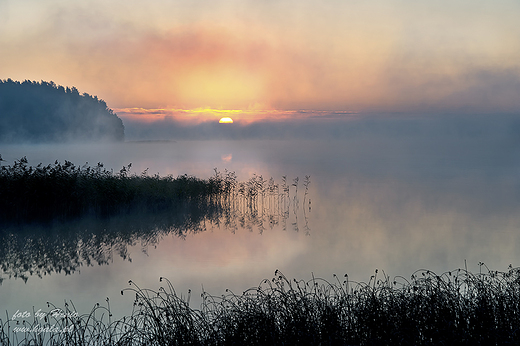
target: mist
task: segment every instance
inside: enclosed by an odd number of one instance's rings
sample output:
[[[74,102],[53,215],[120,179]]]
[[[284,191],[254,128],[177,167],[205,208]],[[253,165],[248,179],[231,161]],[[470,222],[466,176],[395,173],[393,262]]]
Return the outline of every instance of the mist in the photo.
[[[427,138],[438,140],[449,139],[463,139],[488,137],[496,137],[497,139],[516,138],[520,130],[520,113],[498,114],[370,114],[363,113],[357,114],[336,114],[332,112],[326,115],[315,115],[305,112],[307,116],[303,117],[296,115],[294,119],[286,118],[282,120],[270,119],[263,119],[252,122],[236,120],[233,124],[220,124],[214,120],[193,124],[189,124],[173,117],[165,117],[159,120],[150,121],[123,117],[127,140],[187,140],[246,139],[347,139],[361,137],[365,137],[402,139],[416,137]]]
[[[520,147],[520,116],[515,114],[461,115],[447,114],[427,115],[377,114],[340,115],[331,113],[327,116],[310,116],[304,119],[262,120],[249,123],[237,121],[232,124],[220,124],[214,121],[191,125],[172,118],[167,118],[152,122],[124,119],[127,141],[164,140],[310,140],[342,141],[346,151],[355,152],[362,156],[369,153],[376,155],[396,155],[400,157],[421,155],[439,157],[443,155],[460,157],[461,161],[455,161],[450,164],[457,166],[463,163],[473,164],[485,157],[493,165],[500,163],[506,164],[511,157],[518,155]]]
[[[52,82],[32,82],[27,80],[21,83],[8,79],[0,82],[0,142],[11,143],[77,142],[102,141],[121,141],[124,137],[124,128],[122,122],[103,100],[85,93],[81,95],[75,87],[70,88],[59,86]]]

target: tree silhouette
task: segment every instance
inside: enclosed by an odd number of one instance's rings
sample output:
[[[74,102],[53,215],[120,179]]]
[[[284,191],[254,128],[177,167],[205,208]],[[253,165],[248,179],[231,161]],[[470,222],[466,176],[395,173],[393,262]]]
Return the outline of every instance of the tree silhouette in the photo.
[[[0,142],[55,142],[105,140],[110,141],[120,141],[124,139],[124,127],[120,118],[109,108],[104,101],[86,93],[80,94],[76,88],[59,86],[52,82],[34,82],[28,80],[21,82],[9,79],[0,81]]]

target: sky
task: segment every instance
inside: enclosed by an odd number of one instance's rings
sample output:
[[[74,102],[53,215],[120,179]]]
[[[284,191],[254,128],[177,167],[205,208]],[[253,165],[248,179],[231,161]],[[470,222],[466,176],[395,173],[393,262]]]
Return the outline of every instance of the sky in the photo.
[[[0,0],[0,79],[52,81],[60,85],[77,87],[79,91],[99,96],[124,119],[157,120],[168,116],[187,121],[202,121],[231,115],[249,122],[261,119],[290,119],[303,115],[302,110],[319,114],[395,113],[520,114],[520,4],[517,0],[485,1],[340,0],[158,0],[150,1],[128,0]]]

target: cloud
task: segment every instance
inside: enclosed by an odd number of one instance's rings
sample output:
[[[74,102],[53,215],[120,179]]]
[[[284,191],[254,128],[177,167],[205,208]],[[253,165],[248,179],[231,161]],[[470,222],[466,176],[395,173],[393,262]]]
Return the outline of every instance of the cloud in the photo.
[[[9,21],[0,26],[3,53],[0,59],[0,74],[14,79],[53,80],[62,85],[73,85],[105,99],[112,108],[145,107],[246,109],[257,102],[271,109],[313,109],[391,112],[441,111],[450,112],[462,110],[473,112],[516,111],[519,107],[516,95],[519,80],[518,31],[510,14],[516,7],[512,2],[491,8],[483,3],[471,8],[459,5],[383,3],[333,3],[317,6],[311,2],[295,5],[290,3],[222,2],[171,3],[158,1],[145,8],[137,6],[138,2],[76,3],[53,1],[27,11],[28,21],[23,18],[23,6],[10,3]]]

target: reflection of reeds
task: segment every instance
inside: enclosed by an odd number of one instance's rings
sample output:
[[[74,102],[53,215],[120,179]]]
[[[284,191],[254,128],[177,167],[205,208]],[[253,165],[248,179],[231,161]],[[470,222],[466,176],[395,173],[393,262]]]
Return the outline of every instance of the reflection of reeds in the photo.
[[[26,281],[30,275],[42,277],[53,272],[74,273],[81,265],[107,264],[112,261],[114,253],[125,259],[131,260],[127,248],[141,242],[145,252],[147,244],[155,244],[164,236],[171,234],[183,237],[188,233],[205,231],[208,227],[221,226],[234,231],[240,228],[263,231],[285,221],[289,216],[289,189],[281,193],[273,178],[266,180],[256,175],[247,181],[239,182],[234,172],[220,172],[216,170],[213,176],[205,180],[185,175],[177,177],[148,176],[145,172],[140,175],[130,173],[131,165],[124,167],[117,173],[105,169],[101,163],[94,167],[78,167],[68,161],[63,164],[57,162],[53,165],[30,167],[25,157],[10,166],[0,166],[0,269],[8,278],[20,278]],[[4,278],[0,275],[0,285]]]
[[[213,296],[203,291],[201,309],[192,309],[189,304],[189,292],[187,299],[178,296],[170,282],[165,279],[166,287],[156,291],[140,288],[132,282],[122,293],[131,292],[135,297],[132,314],[120,320],[112,321],[109,307],[96,306],[89,315],[77,316],[71,314],[62,318],[51,318],[41,321],[28,319],[24,322],[11,320],[1,321],[0,342],[6,345],[16,344],[47,345],[186,345],[317,345],[404,344],[424,345],[431,344],[518,344],[520,340],[520,269],[510,267],[507,272],[489,271],[476,274],[460,269],[439,275],[427,270],[421,270],[413,274],[409,280],[403,278],[391,280],[386,275],[378,279],[377,270],[367,283],[352,283],[346,275],[343,283],[336,275],[333,282],[313,277],[308,281],[290,280],[277,271],[273,280],[263,280],[259,285],[240,294],[235,294],[228,290],[221,296]],[[58,334],[15,333],[14,328],[23,324],[30,326],[55,326],[61,330],[67,328],[69,332]],[[67,305],[63,312],[74,312]]]
[[[261,234],[267,227],[271,228],[281,223],[284,230],[286,230],[285,224],[290,215],[290,206],[292,205],[293,214],[295,219],[293,226],[295,230],[298,230],[298,221],[297,212],[299,208],[299,199],[297,187],[299,179],[297,176],[294,180],[295,189],[291,200],[291,190],[284,175],[282,178],[282,183],[280,187],[271,176],[270,180],[266,180],[260,175],[253,175],[249,180],[242,182],[234,181],[234,184],[230,184],[229,195],[222,207],[225,211],[223,221],[226,227],[232,229],[238,228],[234,223],[238,220],[240,227],[252,230],[256,227]],[[218,173],[216,175],[221,177],[225,177],[231,174],[234,178],[234,173],[226,171],[224,174]],[[308,183],[306,189],[306,195],[308,192]],[[220,178],[223,182],[227,179]],[[306,222],[307,218],[305,214]]]
[[[284,211],[288,209],[289,199],[289,188],[283,176],[282,194],[272,178],[268,181],[261,176],[255,175],[245,182],[238,182],[235,173],[226,170],[223,174],[215,169],[215,175],[206,180],[187,175],[159,177],[159,175],[149,176],[144,172],[140,175],[130,173],[131,163],[116,173],[106,169],[99,162],[96,167],[76,166],[69,161],[32,167],[24,157],[10,166],[0,166],[0,225],[18,224],[36,222],[53,222],[57,220],[69,220],[87,215],[104,218],[125,213],[162,211],[181,205],[196,206],[200,209],[216,207],[243,214],[248,213],[254,218],[276,212],[281,204]],[[299,178],[294,178],[295,192],[293,198],[293,205],[298,206],[298,191],[297,187]]]

